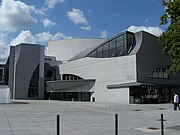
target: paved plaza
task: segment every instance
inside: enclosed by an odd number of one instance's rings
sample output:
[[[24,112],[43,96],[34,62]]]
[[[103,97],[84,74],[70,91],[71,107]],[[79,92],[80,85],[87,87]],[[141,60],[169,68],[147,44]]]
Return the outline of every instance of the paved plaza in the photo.
[[[60,134],[63,135],[114,135],[115,133],[114,115],[119,113],[119,135],[160,135],[160,120],[161,114],[164,114],[165,120],[164,124],[165,128],[165,135],[176,135],[180,134],[180,111],[173,111],[173,107],[172,104],[149,104],[151,105],[143,104],[132,104],[128,105],[124,104],[97,103],[83,102],[67,102],[63,101],[43,100],[36,101],[26,100],[18,100],[13,103],[9,104],[0,104],[0,135],[56,135],[56,116],[60,114]]]

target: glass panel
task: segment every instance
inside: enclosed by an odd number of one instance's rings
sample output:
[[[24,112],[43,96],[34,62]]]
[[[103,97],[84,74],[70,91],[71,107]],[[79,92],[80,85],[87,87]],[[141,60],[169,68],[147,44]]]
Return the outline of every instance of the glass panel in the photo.
[[[117,56],[116,53],[116,49],[111,49],[110,52],[110,57],[116,57]]]
[[[127,42],[128,40],[128,46],[132,46],[133,44],[133,35],[129,34],[127,35],[128,39]]]
[[[110,49],[116,48],[116,39],[114,39],[110,41]]]
[[[100,53],[102,53],[102,46],[97,49],[97,54]]]
[[[92,57],[92,53],[88,55],[88,57]]]
[[[66,75],[66,80],[69,80],[69,75]]]
[[[124,55],[123,47],[118,47],[117,50],[117,56],[121,56]]]
[[[122,44],[127,46],[127,34],[124,34],[123,37],[123,41],[125,42]]]
[[[123,47],[123,55],[127,55],[127,46],[125,44]]]
[[[103,45],[103,51],[105,51],[109,50],[109,42]]]
[[[96,49],[93,53],[92,51],[92,57],[96,57]]]
[[[109,57],[109,50],[107,51],[103,51],[103,58],[105,58]]]
[[[97,54],[97,58],[102,58],[102,52],[98,53]]]
[[[132,50],[134,47],[135,43],[133,42],[135,42],[134,37],[135,36],[131,34],[127,34],[127,40],[128,38],[127,42],[128,40],[128,44],[127,48],[128,46],[127,50],[128,49],[127,53],[129,54]]]
[[[74,76],[72,75],[70,75],[70,80],[74,80]]]
[[[158,74],[159,78],[163,78],[164,77],[163,72],[159,72]]]
[[[154,71],[153,74],[153,78],[157,78],[157,76],[158,76],[156,71]]]
[[[120,35],[122,36],[117,37],[117,47],[123,46],[123,35]]]
[[[127,54],[128,54],[132,51],[133,47],[134,46],[128,46],[128,49]]]

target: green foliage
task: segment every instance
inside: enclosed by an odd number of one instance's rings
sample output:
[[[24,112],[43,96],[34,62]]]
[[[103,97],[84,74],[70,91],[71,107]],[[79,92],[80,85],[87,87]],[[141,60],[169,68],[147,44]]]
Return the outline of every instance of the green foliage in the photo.
[[[163,5],[165,8],[165,12],[161,17],[161,23],[159,24],[164,25],[169,24],[168,28],[167,29],[159,38],[159,39],[162,44],[162,50],[163,54],[169,55],[171,57],[172,61],[170,68],[168,72],[171,73],[175,74],[176,72],[180,71],[180,0],[166,0],[168,1],[163,0]]]

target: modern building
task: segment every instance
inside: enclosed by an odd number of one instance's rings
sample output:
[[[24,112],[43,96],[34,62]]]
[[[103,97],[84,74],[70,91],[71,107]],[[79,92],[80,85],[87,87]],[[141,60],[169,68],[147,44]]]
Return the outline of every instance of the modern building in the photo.
[[[23,43],[18,45],[10,47],[10,54],[6,65],[6,69],[10,72],[6,73],[8,74],[8,84],[10,88],[11,92],[11,98],[16,99],[48,99],[50,95],[46,91],[46,81],[60,80],[61,78],[59,71],[59,69],[57,65],[61,65],[62,61],[57,61],[55,57],[45,56],[44,53],[44,46],[35,44],[29,44]],[[69,57],[70,53],[76,55],[80,51],[85,48],[90,47],[103,41],[105,40],[103,39],[87,39],[81,40],[75,39],[77,40],[73,40],[73,44],[70,45],[71,47],[75,47],[75,45],[79,48],[75,49],[71,49],[69,53],[69,49],[61,52],[66,52],[63,56],[64,58]],[[81,46],[86,44],[87,47],[81,48]],[[64,49],[62,48],[54,48],[54,50]],[[67,52],[69,55],[64,56]],[[67,43],[66,47],[70,46],[68,44]],[[4,74],[4,70],[2,70],[3,72],[2,73]],[[3,68],[4,69],[5,65]],[[3,74],[2,77],[4,76]]]
[[[21,99],[34,98],[43,99],[44,97],[44,46],[27,44],[18,44],[20,45],[12,46],[10,48],[10,55],[8,60],[9,74],[9,79],[8,83],[11,91],[11,98],[16,99]]]
[[[60,72],[61,76],[61,80],[47,82],[47,92],[53,92],[56,99],[65,100],[90,101],[105,102],[128,103],[151,103],[170,102],[172,98],[172,93],[175,91],[180,92],[180,75],[178,72],[176,76],[171,76],[166,73],[166,69],[167,70],[171,61],[169,57],[161,54],[161,46],[158,42],[155,36],[143,31],[132,33],[127,31],[104,41],[104,42],[93,47],[89,48],[70,58],[66,62],[59,65]],[[63,42],[69,42],[70,45],[72,42],[70,39],[65,41],[59,41],[59,44],[56,50],[60,53],[70,48],[58,49],[59,46],[63,46]],[[49,50],[53,50],[54,46],[49,42]],[[54,53],[51,51],[51,55]]]
[[[51,99],[71,101],[107,102],[122,103],[160,103],[171,102],[173,96],[173,92],[176,92],[180,94],[180,72],[173,76],[167,74],[166,70],[167,70],[171,62],[170,58],[161,54],[161,46],[158,42],[155,36],[143,31],[135,33],[125,31],[109,39],[69,39],[49,42],[48,51],[48,56],[44,56],[44,47],[39,45],[25,44],[21,44],[11,48],[8,62],[9,74],[9,85],[13,99]]]

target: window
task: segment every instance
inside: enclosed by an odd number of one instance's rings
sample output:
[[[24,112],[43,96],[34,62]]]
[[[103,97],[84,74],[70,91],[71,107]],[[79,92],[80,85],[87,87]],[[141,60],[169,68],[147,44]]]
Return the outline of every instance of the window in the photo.
[[[0,69],[0,81],[3,81],[3,69]]]
[[[168,72],[167,74],[167,69],[170,67],[166,65],[166,66],[161,67],[154,70],[148,75],[148,78],[152,78],[163,79],[168,79],[169,77]]]
[[[103,51],[108,51],[109,49],[109,43],[107,43],[102,46],[103,47]]]
[[[89,54],[88,57],[103,58],[113,57],[117,57],[127,55],[131,52],[135,45],[135,38],[133,33],[127,32],[125,33],[120,35],[110,40],[103,44],[92,52],[92,53]]]
[[[38,65],[33,74],[31,80],[29,84],[28,95],[28,97],[38,98],[38,93],[39,79],[39,65]]]
[[[113,49],[117,47],[116,40],[117,39],[114,39],[110,41],[110,49]]]
[[[56,67],[53,67],[51,66],[47,63],[45,63],[44,66],[44,80],[47,81],[52,81],[56,79]]]
[[[117,36],[117,47],[122,47],[124,43],[123,40],[123,36],[119,36],[118,38]]]
[[[76,75],[68,74],[63,74],[62,76],[62,80],[81,80],[84,79]]]
[[[100,47],[96,50],[96,57],[98,58],[102,58],[102,46]]]
[[[123,49],[125,48],[121,47],[118,47],[117,50],[117,56],[123,56],[124,49],[123,51]]]
[[[92,53],[92,57],[96,57],[96,50]]]
[[[104,58],[108,58],[110,56],[109,52],[110,54],[109,50],[110,46],[109,47],[109,43],[106,43],[106,44],[102,46],[103,50],[102,57]]]
[[[116,50],[118,49],[114,48],[110,50],[110,57],[115,57],[116,55]]]
[[[127,39],[128,37],[127,43],[128,41],[127,45],[128,49],[127,47],[128,53],[130,53],[134,47],[135,44],[133,35],[127,34]]]

